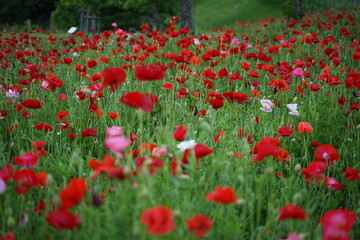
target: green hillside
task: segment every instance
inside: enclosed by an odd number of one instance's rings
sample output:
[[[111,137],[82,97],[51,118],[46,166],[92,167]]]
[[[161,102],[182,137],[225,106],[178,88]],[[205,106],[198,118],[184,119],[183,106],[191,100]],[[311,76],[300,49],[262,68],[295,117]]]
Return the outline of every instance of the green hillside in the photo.
[[[282,17],[282,12],[279,6],[281,2],[278,0],[209,0],[195,0],[195,12],[194,17],[195,21],[195,25],[197,29],[206,30],[219,27],[224,28],[224,27],[233,25],[235,21],[242,20],[253,20],[261,18],[270,17]]]

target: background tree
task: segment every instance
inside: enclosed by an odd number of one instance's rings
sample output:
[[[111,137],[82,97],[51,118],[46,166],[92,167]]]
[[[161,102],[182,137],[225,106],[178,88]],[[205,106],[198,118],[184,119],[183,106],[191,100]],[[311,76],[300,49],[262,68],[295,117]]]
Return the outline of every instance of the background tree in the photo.
[[[78,9],[83,8],[87,10],[91,14],[95,14],[101,17],[101,24],[100,29],[111,29],[111,22],[116,22],[119,27],[126,30],[133,29],[139,29],[139,26],[143,23],[147,23],[152,22],[154,26],[159,23],[163,23],[167,18],[177,14],[178,9],[176,5],[177,0],[125,0],[121,1],[117,0],[60,0],[57,5],[56,9],[51,16],[51,24],[53,28],[62,30],[63,31],[72,26],[79,26],[79,20],[80,18]]]
[[[0,25],[10,25],[17,24],[22,25],[28,18],[31,22],[31,24],[35,24],[43,28],[47,28],[49,25],[49,23],[51,12],[55,10],[56,4],[59,0],[25,0],[27,1],[21,0],[0,0]]]
[[[192,30],[194,29],[193,12],[193,0],[180,0],[181,2],[181,13],[180,18],[181,26],[182,28],[187,27]]]

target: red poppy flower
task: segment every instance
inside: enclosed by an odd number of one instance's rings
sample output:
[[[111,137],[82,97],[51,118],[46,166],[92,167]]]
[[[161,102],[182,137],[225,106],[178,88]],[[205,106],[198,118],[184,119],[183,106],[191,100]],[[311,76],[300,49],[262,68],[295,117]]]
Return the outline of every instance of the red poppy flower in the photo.
[[[62,63],[69,64],[67,65],[71,64],[72,60],[71,58],[63,58],[65,59],[61,59],[60,62]]]
[[[280,79],[277,79],[270,81],[268,85],[272,87],[278,92],[280,93],[286,91],[291,90],[291,89],[287,84],[285,80]]]
[[[5,118],[7,115],[7,111],[5,110],[1,110],[0,113],[0,120]]]
[[[360,52],[356,52],[358,53],[354,53],[352,56],[353,60],[360,60]]]
[[[219,143],[220,142],[220,138],[225,135],[226,135],[226,132],[224,131],[221,131],[217,132],[215,135],[214,133],[213,139],[215,143]]]
[[[298,130],[300,130],[296,133],[309,133],[313,131],[314,130],[312,126],[307,122],[300,122],[298,125]]]
[[[89,60],[87,63],[87,65],[90,69],[91,68],[95,67],[98,63],[94,60]]]
[[[108,113],[108,116],[112,119],[120,119],[119,115],[117,113],[111,112],[112,113]]]
[[[157,157],[150,156],[150,157],[146,159],[144,158],[136,158],[134,161],[138,168],[141,169],[141,168],[145,163],[145,161],[149,161],[149,163],[147,166],[149,174],[152,175],[156,173],[156,169],[157,170],[162,168],[164,164],[162,160],[159,158],[155,158]]]
[[[204,157],[214,152],[214,150],[201,143],[197,143],[194,148],[195,153],[195,157],[198,158],[196,159]]]
[[[291,161],[291,158],[287,155],[289,154],[287,150],[280,148],[279,150],[278,148],[273,156],[273,157],[282,163],[284,163],[284,160]]]
[[[46,221],[52,226],[58,229],[77,229],[78,226],[81,222],[81,217],[77,215],[74,215],[67,210],[65,209],[59,209],[53,212],[52,212],[46,217]]]
[[[74,140],[76,138],[76,134],[74,133],[69,133],[68,136],[70,140]]]
[[[33,146],[32,149],[32,153],[35,155],[40,156],[38,157],[43,156],[48,154],[48,151],[47,151],[43,149],[46,143],[44,142],[46,141],[34,141],[36,140],[32,141]]]
[[[184,141],[185,139],[185,138],[187,131],[187,127],[185,124],[184,126],[178,125],[177,128],[178,129],[174,132],[173,137],[178,141]]]
[[[220,99],[214,98],[216,99],[210,98],[210,100],[209,100],[211,105],[213,109],[218,109],[224,106],[224,102],[223,99],[218,98]]]
[[[83,198],[85,194],[87,189],[87,185],[86,181],[82,178],[73,178],[68,184],[58,195],[61,200],[61,204],[59,208],[62,209],[67,209],[71,208],[80,202]]]
[[[241,103],[247,102],[251,100],[250,99],[247,95],[243,93],[233,92],[224,92],[223,95],[229,102],[230,103],[232,103],[236,101],[236,102]]]
[[[24,169],[22,170],[16,171],[13,176],[14,181],[18,184],[15,189],[17,194],[23,194],[27,193],[30,188],[33,187],[37,187],[39,186],[39,182],[37,176],[37,175],[33,169]]]
[[[320,173],[326,170],[327,168],[326,164],[322,162],[310,162],[307,166],[307,168],[302,169],[302,173],[306,178],[304,181],[308,183],[312,181],[313,178],[318,179],[316,180],[324,179],[324,176]]]
[[[316,84],[314,83],[312,84],[310,84],[310,90],[316,92],[322,89]]]
[[[348,167],[350,168],[346,168],[346,172],[344,172],[343,176],[345,176],[345,179],[348,181],[353,181],[358,180],[360,179],[360,175],[354,168]]]
[[[0,236],[0,240],[15,240],[16,238],[15,233],[11,232],[8,232],[4,234],[5,235]]]
[[[315,141],[314,141],[310,143],[311,147],[317,147],[321,144],[319,142]]]
[[[109,63],[109,59],[107,57],[101,56],[99,58],[99,62]]]
[[[308,214],[302,208],[292,204],[293,203],[289,203],[288,205],[283,208],[278,209],[278,212],[281,214],[278,219],[280,221],[288,219],[293,219],[304,220],[306,219]]]
[[[149,234],[160,235],[164,235],[173,231],[176,227],[176,225],[172,218],[172,214],[171,209],[165,206],[155,206],[157,207],[150,208],[146,210],[142,213],[141,218],[140,217],[141,222],[147,226],[147,231]]]
[[[152,80],[161,80],[164,78],[165,74],[165,73],[161,66],[155,65],[147,65],[141,66],[137,65],[136,67],[135,65],[135,75],[137,79],[141,81]]]
[[[251,159],[254,161],[258,161],[256,162],[263,161],[267,156],[280,157],[281,157],[285,150],[282,149],[281,152],[277,148],[281,146],[279,139],[275,138],[266,137],[266,138],[261,139],[259,143],[255,145],[251,152],[250,153],[256,155]]]
[[[42,108],[42,103],[39,101],[35,99],[28,99],[24,101],[23,101],[22,105],[27,108],[38,109]]]
[[[280,137],[289,136],[293,136],[293,134],[292,134],[294,130],[293,131],[290,127],[286,126],[284,126],[282,127],[277,130],[278,134],[275,136],[282,136]]]
[[[32,115],[27,111],[25,111],[21,113],[22,117],[26,118],[27,119],[33,118],[37,115]]]
[[[163,89],[170,90],[174,90],[173,84],[169,82],[166,82],[166,84],[165,82],[161,88]]]
[[[40,123],[36,125],[33,127],[41,131],[42,130],[46,132],[52,132],[53,129],[51,125],[47,125],[46,123]]]
[[[59,111],[57,114],[57,120],[60,121],[61,121],[65,118],[69,116],[69,113],[65,111]]]
[[[97,130],[93,129],[89,128],[91,129],[84,129],[82,132],[81,136],[84,137],[90,136],[97,137]]]
[[[60,122],[59,126],[60,130],[69,130],[70,126],[70,123],[67,121],[64,121]]]
[[[249,77],[257,78],[261,77],[257,74],[259,74],[258,71],[250,71],[248,74]]]
[[[229,75],[226,68],[223,68],[219,70],[218,74],[219,78],[225,78],[229,76]]]
[[[213,89],[213,82],[209,80],[204,80],[203,84],[206,89]]]
[[[60,100],[64,101],[68,99],[68,96],[65,94],[61,93],[61,95],[60,93],[57,99]]]
[[[197,214],[192,218],[190,219],[186,219],[186,222],[188,231],[192,232],[197,238],[202,238],[205,234],[211,230],[212,226],[212,221],[209,217],[204,214]]]
[[[325,162],[327,164],[332,164],[332,163],[340,158],[340,156],[337,152],[336,147],[335,149],[332,145],[324,144],[325,145],[320,145],[316,150],[314,156],[315,154],[315,161]]]
[[[199,66],[201,62],[199,57],[195,55],[193,55],[190,60],[190,63],[194,65],[195,66]]]
[[[30,152],[13,158],[13,161],[18,165],[21,167],[35,167],[37,164],[40,157],[38,155],[34,155],[34,154]]]
[[[230,187],[228,187],[216,186],[215,190],[207,194],[205,198],[206,198],[207,201],[220,203],[225,204],[227,204],[236,203],[239,198],[240,200],[240,196],[236,196],[235,193],[234,189],[233,189]]]
[[[324,228],[322,234],[323,240],[330,240],[334,239],[345,240],[351,239],[348,236],[348,234],[356,220],[356,213],[350,210],[346,209],[336,209],[327,212],[323,215],[320,221],[320,226],[321,224]]]
[[[125,71],[121,68],[117,67],[112,67],[114,68],[105,68],[102,73],[103,79],[104,79],[103,84],[103,88],[110,86],[110,90],[113,92],[115,92],[118,88],[120,83],[121,85],[125,80],[127,76]]]
[[[145,94],[144,94],[137,92],[132,92],[128,93],[125,93],[120,99],[120,101],[126,105],[127,105],[134,108],[138,108],[145,112],[149,112],[153,111],[154,105],[153,99]]]
[[[185,88],[182,88],[178,90],[178,92],[175,97],[178,98],[184,98],[189,94]]]
[[[13,131],[13,130],[18,128],[18,125],[13,125],[9,127],[4,131],[7,133],[9,133]]]

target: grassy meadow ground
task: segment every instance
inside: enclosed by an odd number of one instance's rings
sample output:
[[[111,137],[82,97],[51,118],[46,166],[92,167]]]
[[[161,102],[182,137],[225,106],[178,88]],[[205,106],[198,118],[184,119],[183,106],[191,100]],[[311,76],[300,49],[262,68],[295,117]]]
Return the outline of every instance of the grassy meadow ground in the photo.
[[[61,239],[194,239],[201,236],[205,239],[360,239],[359,221],[360,121],[359,112],[360,66],[359,9],[351,10],[333,10],[319,14],[311,14],[285,27],[285,19],[269,19],[193,36],[171,24],[165,32],[156,32],[145,28],[143,33],[132,34],[117,29],[85,37],[80,33],[63,37],[37,32],[1,35],[0,84],[0,239]],[[196,214],[202,214],[203,218],[189,222]],[[135,92],[149,95],[128,95]]]

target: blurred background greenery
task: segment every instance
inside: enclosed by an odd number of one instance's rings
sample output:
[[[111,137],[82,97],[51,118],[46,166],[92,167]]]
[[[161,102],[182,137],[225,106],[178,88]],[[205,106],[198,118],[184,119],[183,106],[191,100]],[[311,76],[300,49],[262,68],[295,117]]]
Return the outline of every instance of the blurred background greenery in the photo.
[[[326,10],[332,8],[348,7],[359,6],[360,0],[249,0],[140,0],[25,0],[0,0],[0,25],[2,32],[21,31],[26,31],[36,28],[40,28],[54,32],[64,32],[72,26],[79,26],[80,22],[80,8],[86,9],[89,14],[94,14],[101,17],[100,26],[100,30],[112,29],[111,24],[115,21],[120,28],[127,30],[138,30],[140,25],[144,23],[151,25],[157,25],[158,29],[166,27],[171,16],[180,16],[181,1],[190,1],[193,6],[191,10],[194,22],[194,28],[197,32],[206,31],[215,28],[223,28],[232,26],[237,21],[243,21],[261,19],[267,17],[275,17],[280,18],[286,16],[295,18],[302,15],[296,12],[297,3],[301,5],[301,12]]]

